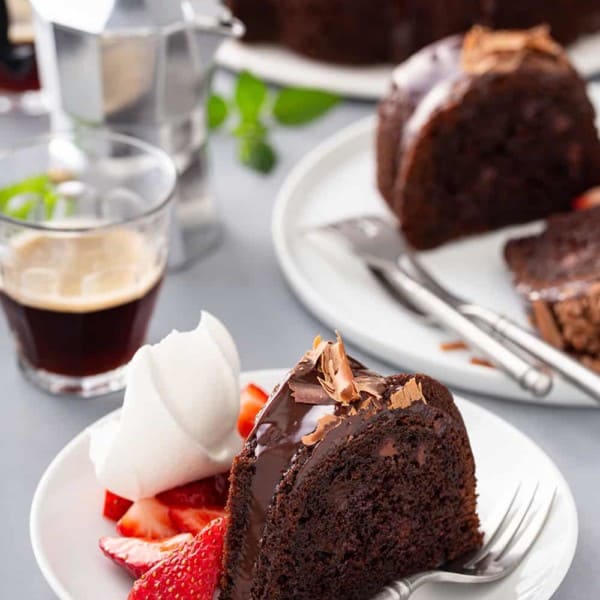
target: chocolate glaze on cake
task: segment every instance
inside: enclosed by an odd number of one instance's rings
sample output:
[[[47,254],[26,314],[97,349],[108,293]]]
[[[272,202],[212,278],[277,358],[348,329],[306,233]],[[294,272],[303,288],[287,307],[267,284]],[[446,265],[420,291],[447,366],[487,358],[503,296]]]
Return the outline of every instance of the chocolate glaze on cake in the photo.
[[[272,395],[233,468],[229,501],[230,525],[226,541],[221,599],[302,600],[365,599],[398,577],[438,565],[478,547],[482,542],[476,510],[474,463],[464,425],[447,389],[423,375],[380,377],[346,356],[340,339],[336,344],[320,342],[307,354]]]
[[[600,372],[600,206],[589,210],[552,217],[541,234],[510,240],[505,247],[505,258],[513,274],[516,287],[526,302],[532,321],[546,341],[580,359],[586,365]]]
[[[586,92],[586,86],[569,62],[563,50],[542,27],[526,31],[492,31],[477,27],[466,35],[448,38],[419,52],[396,70],[391,91],[380,105],[377,144],[378,186],[383,196],[398,218],[406,238],[415,248],[428,249],[459,237],[541,218],[553,213],[569,211],[573,197],[600,182],[600,143],[595,126],[595,112]]]
[[[451,34],[463,32],[476,23],[497,28],[526,28],[545,23],[550,24],[559,42],[568,43],[585,33],[600,30],[600,4],[595,0],[382,0],[375,2],[369,0],[226,0],[235,15],[245,22],[247,29],[246,40],[250,42],[263,41],[277,42],[307,56],[322,60],[349,64],[392,63],[400,62],[422,47]]]

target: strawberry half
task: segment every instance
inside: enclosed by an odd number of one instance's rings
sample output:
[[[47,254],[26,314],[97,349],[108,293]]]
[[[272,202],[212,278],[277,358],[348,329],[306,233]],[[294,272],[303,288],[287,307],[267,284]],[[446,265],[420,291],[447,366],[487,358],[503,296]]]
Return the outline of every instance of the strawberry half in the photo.
[[[171,507],[212,508],[221,508],[225,506],[227,501],[229,486],[229,473],[224,473],[218,475],[183,485],[161,493],[157,495],[157,499],[163,503]]]
[[[128,537],[143,538],[153,540],[159,540],[171,537],[179,533],[173,526],[169,516],[169,507],[164,505],[155,498],[149,498],[141,500],[135,502],[117,523],[117,530],[119,534]]]
[[[238,420],[238,431],[243,438],[247,438],[254,426],[257,415],[264,406],[268,398],[266,392],[254,384],[249,384],[242,390],[241,397],[241,405],[240,414]]]
[[[574,211],[580,211],[587,210],[596,206],[600,206],[600,186],[590,189],[580,196],[574,200],[572,206]]]
[[[193,534],[197,534],[205,528],[209,523],[218,518],[225,516],[225,509],[218,509],[192,508],[188,507],[186,508],[171,508],[169,511],[169,516],[174,527],[179,531]]]
[[[132,506],[133,502],[117,495],[106,489],[104,503],[103,514],[105,517],[114,521],[118,521],[129,509]]]
[[[181,600],[213,600],[221,573],[224,536],[226,531],[226,519],[222,518],[214,521],[193,539],[143,575],[140,579],[136,581],[127,600],[165,600],[169,598]]]
[[[135,538],[115,537],[102,537],[99,541],[100,548],[105,555],[137,579],[186,543],[194,538],[190,533],[184,533],[165,540],[154,542]]]

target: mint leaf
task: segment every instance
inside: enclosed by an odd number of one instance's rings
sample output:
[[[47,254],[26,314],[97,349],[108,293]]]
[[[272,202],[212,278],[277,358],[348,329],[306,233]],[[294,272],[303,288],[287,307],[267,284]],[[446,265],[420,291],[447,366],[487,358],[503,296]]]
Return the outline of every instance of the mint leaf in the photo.
[[[50,219],[52,218],[58,198],[55,187],[49,175],[45,174],[30,177],[23,180],[0,189],[0,211],[13,218],[25,220],[32,216],[34,210],[38,207],[43,206],[45,218]]]
[[[284,88],[278,93],[273,110],[274,117],[280,123],[284,125],[293,126],[305,124],[325,114],[340,101],[340,97],[336,95],[326,92],[312,89],[298,88]]]
[[[249,137],[239,139],[238,154],[241,163],[261,173],[266,174],[272,171],[277,161],[277,157],[275,152],[271,145],[264,139]]]
[[[266,126],[258,120],[254,121],[243,121],[239,123],[237,127],[233,129],[233,135],[240,138],[254,138],[265,139],[268,130]]]
[[[260,80],[247,71],[243,71],[239,76],[236,84],[234,100],[236,106],[240,113],[242,121],[248,121],[252,122],[258,120],[262,110],[267,100],[268,92],[266,85]]]
[[[207,120],[209,129],[213,130],[219,128],[226,121],[228,114],[228,107],[226,101],[220,96],[215,94],[211,94],[208,99],[207,104]]]
[[[11,199],[17,196],[26,195],[31,195],[44,196],[51,186],[50,178],[45,174],[30,177],[23,180],[0,189],[0,211],[4,211]]]

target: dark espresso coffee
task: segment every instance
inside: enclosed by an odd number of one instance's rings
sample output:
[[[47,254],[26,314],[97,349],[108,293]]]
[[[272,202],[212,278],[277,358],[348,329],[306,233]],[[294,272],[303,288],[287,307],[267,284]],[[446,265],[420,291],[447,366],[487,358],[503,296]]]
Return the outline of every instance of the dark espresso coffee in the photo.
[[[62,236],[40,234],[21,236],[10,246],[11,258],[5,261],[1,284],[0,298],[22,358],[33,368],[68,376],[88,376],[110,371],[126,364],[144,341],[162,280],[164,264],[158,264],[145,239],[135,231],[120,229],[89,235],[70,234]]]

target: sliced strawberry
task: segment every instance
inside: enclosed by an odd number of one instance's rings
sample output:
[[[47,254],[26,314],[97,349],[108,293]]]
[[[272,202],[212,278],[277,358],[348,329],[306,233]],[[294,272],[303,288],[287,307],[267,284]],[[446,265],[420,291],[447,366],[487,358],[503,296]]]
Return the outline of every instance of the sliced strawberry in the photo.
[[[238,420],[238,431],[242,437],[247,438],[254,426],[256,417],[268,399],[268,395],[260,388],[253,384],[249,384],[242,390],[241,397],[241,405],[240,414]]]
[[[190,533],[195,535],[204,529],[209,523],[218,518],[225,516],[225,510],[219,509],[189,508],[171,508],[169,512],[169,516],[173,525],[178,531]]]
[[[190,533],[183,533],[168,539],[154,542],[140,539],[123,537],[102,537],[99,541],[100,548],[105,555],[137,579],[180,547],[194,538]]]
[[[264,390],[258,386],[252,383],[250,383],[242,390],[241,395],[241,404],[249,400],[255,400],[261,402],[262,404],[266,403],[268,398],[268,394]]]
[[[580,196],[574,200],[572,206],[575,211],[580,211],[587,210],[596,206],[600,206],[600,186],[590,189]]]
[[[192,540],[146,573],[136,581],[127,600],[163,600],[170,598],[181,600],[213,600],[221,573],[224,535],[226,531],[226,520],[222,518],[214,521]]]
[[[218,475],[200,480],[168,490],[157,495],[157,499],[163,503],[171,507],[214,508],[220,508],[224,507],[227,501],[229,486],[229,473],[224,473]]]
[[[133,502],[117,495],[106,489],[105,498],[103,511],[103,515],[109,519],[117,521],[126,513],[133,503]]]
[[[135,502],[118,522],[117,527],[118,533],[126,537],[147,538],[145,539],[156,540],[168,538],[177,534],[178,532],[173,526],[169,516],[169,508],[154,498],[149,498]]]

